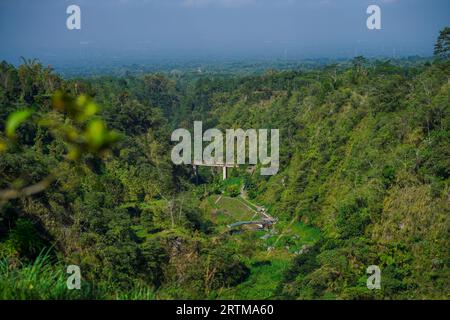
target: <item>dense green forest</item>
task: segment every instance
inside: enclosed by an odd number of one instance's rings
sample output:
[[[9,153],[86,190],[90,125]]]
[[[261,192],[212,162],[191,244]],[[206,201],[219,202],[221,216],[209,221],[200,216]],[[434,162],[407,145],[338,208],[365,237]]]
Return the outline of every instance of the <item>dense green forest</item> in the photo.
[[[18,68],[4,61],[0,65],[0,273],[0,299],[425,299],[448,299],[450,275],[449,271],[450,69],[448,57],[441,45],[434,60],[368,60],[360,56],[343,64],[332,64],[308,69],[270,70],[256,74],[211,73],[203,75],[178,72],[102,76],[65,79],[35,60],[25,60]],[[280,172],[272,177],[260,176],[257,170],[243,166],[230,170],[230,178],[222,182],[220,171],[201,167],[197,176],[191,166],[173,166],[170,157],[172,131],[180,127],[191,128],[194,120],[202,120],[206,128],[280,128]],[[245,228],[230,233],[227,224],[252,218],[258,206],[263,206],[279,221],[269,230]],[[66,267],[73,264],[80,266],[83,278],[81,290],[66,290]],[[366,267],[377,264],[382,270],[382,290],[368,290]]]

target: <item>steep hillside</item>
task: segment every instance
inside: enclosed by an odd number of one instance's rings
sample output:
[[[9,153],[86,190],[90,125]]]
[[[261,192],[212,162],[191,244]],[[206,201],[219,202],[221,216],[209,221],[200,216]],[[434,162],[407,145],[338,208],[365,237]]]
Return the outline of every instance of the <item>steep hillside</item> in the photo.
[[[447,298],[450,278],[448,253],[450,144],[450,67],[448,59],[425,63],[406,60],[395,65],[387,61],[370,61],[358,56],[344,65],[332,65],[311,70],[269,71],[261,75],[243,76],[150,74],[141,76],[105,77],[65,80],[33,60],[16,68],[3,61],[0,68],[0,298],[130,298],[134,299],[175,298],[354,299],[377,298]],[[180,127],[191,128],[194,120],[202,120],[204,128],[278,128],[280,132],[280,171],[270,178],[244,167],[230,170],[230,179],[221,183],[221,175],[208,168],[200,169],[197,175],[191,166],[175,166],[170,159],[171,131]],[[229,224],[255,219],[255,206],[264,206],[277,221],[272,228],[243,228],[231,233]],[[78,264],[83,272],[83,289],[78,292],[65,290],[65,265]],[[377,264],[382,270],[382,290],[366,290],[366,267]]]

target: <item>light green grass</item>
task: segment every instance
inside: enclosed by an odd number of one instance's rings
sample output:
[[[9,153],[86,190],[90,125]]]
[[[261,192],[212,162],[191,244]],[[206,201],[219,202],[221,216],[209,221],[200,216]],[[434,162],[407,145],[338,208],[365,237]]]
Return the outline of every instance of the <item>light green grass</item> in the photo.
[[[66,272],[66,266],[61,263],[53,263],[47,251],[40,254],[33,262],[25,265],[18,265],[6,258],[0,259],[0,300],[66,300],[89,299],[117,299],[146,300],[155,299],[154,289],[144,283],[136,283],[126,290],[120,290],[112,282],[106,281],[100,281],[94,285],[82,279],[80,290],[68,290],[66,282],[69,276]]]
[[[45,251],[38,256],[34,262],[29,264],[18,267],[13,265],[7,258],[0,260],[0,300],[7,300],[11,299],[20,300],[36,300],[59,299],[63,300],[70,299],[83,299],[92,298],[91,292],[89,286],[82,286],[82,290],[68,290],[66,282],[67,278],[64,267],[58,264],[54,265],[51,264],[49,256]]]
[[[246,300],[253,299],[270,299],[274,297],[278,285],[283,277],[283,273],[289,265],[289,259],[279,259],[270,257],[266,260],[260,261],[254,261],[251,266],[251,274],[247,280],[235,287],[229,289],[225,289],[219,292],[218,299],[242,299]]]
[[[221,229],[227,225],[239,221],[246,221],[251,220],[254,216],[255,212],[250,208],[243,203],[239,198],[233,198],[225,196],[222,196],[218,202],[216,203],[219,197],[218,195],[214,195],[207,198],[205,206],[203,207],[210,211],[211,216],[211,220]]]
[[[258,231],[254,233],[255,237],[255,241],[259,241],[264,244],[262,248],[274,247],[272,251],[261,250],[257,251],[253,257],[248,263],[251,273],[248,279],[244,282],[233,288],[224,289],[218,293],[218,299],[270,299],[275,297],[277,293],[277,288],[283,278],[283,274],[289,266],[297,251],[301,249],[303,245],[311,245],[321,238],[320,230],[302,223],[293,221],[289,222],[283,221],[275,225],[277,232],[265,240],[259,238],[268,232],[264,231]],[[236,236],[237,240],[240,237]]]

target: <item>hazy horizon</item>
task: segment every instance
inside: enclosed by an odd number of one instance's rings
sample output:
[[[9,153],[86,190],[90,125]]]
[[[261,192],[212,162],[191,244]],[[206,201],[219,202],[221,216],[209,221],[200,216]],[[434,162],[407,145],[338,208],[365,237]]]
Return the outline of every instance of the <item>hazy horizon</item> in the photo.
[[[383,0],[379,1],[337,0],[169,0],[43,0],[37,1],[15,0],[0,0],[0,36],[2,40],[0,59],[16,64],[21,56],[39,59],[45,63],[54,64],[82,61],[99,62],[144,60],[243,59],[278,59],[293,60],[313,58],[349,58],[357,55],[394,57],[418,55],[430,57],[439,30],[450,24],[449,17],[450,2],[445,0]],[[82,30],[67,30],[66,25],[66,8],[73,3],[81,7]],[[380,5],[382,12],[382,30],[370,30],[366,28],[367,8],[371,4]]]

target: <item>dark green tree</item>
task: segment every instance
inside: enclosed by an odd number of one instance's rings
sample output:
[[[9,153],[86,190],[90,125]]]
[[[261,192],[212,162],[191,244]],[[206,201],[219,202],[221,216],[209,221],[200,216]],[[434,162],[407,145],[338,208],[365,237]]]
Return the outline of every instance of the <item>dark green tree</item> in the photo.
[[[447,59],[449,57],[450,53],[450,27],[446,27],[442,30],[441,30],[434,48],[434,55],[439,58],[443,59]]]

